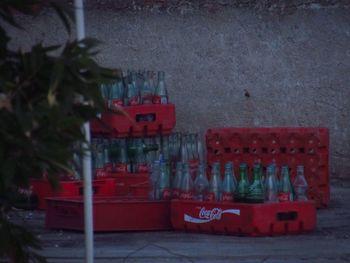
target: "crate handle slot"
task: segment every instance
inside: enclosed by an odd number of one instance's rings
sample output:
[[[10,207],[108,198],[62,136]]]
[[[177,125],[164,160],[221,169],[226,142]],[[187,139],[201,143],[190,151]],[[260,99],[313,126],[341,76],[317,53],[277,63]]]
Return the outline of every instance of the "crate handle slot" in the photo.
[[[278,221],[292,221],[297,219],[298,217],[298,213],[294,211],[289,211],[291,212],[280,212],[276,214],[276,217]]]
[[[156,120],[156,114],[154,113],[149,113],[145,114],[136,114],[135,118],[136,122],[155,122]]]

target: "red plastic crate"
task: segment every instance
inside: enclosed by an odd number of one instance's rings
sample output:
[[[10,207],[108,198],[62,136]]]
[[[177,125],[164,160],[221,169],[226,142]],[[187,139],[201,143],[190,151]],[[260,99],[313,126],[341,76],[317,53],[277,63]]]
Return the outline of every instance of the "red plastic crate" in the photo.
[[[115,198],[94,198],[93,205],[93,223],[94,231],[98,232],[117,231],[130,231],[153,230],[166,230],[171,229],[170,214],[170,201],[164,201],[135,200]],[[48,198],[48,207],[46,215],[46,227],[50,228],[75,230],[84,231],[84,204],[81,198],[72,199],[54,198]]]
[[[308,197],[315,201],[317,208],[328,207],[330,198],[329,173],[329,130],[326,128],[216,128],[214,129],[208,129],[206,134],[207,156],[207,160],[209,165],[215,161],[220,161],[222,169],[224,169],[224,163],[228,161],[233,161],[235,165],[235,172],[238,176],[239,163],[246,162],[251,169],[255,161],[259,161],[265,166],[274,160],[278,168],[282,165],[287,164],[291,170],[291,178],[294,179],[297,165],[304,165],[305,169],[305,176],[309,186]]]
[[[270,236],[290,234],[298,234],[314,230],[316,223],[316,209],[313,201],[299,202],[287,202],[285,203],[261,204],[226,203],[210,202],[184,201],[174,200],[171,203],[171,220],[173,229],[193,232],[217,234],[242,235],[253,236]]]
[[[31,181],[32,189],[33,193],[37,195],[38,199],[38,208],[43,210],[47,210],[47,202],[45,199],[49,197],[72,197],[79,196],[83,195],[83,181],[60,181],[60,188],[56,191],[52,188],[48,180],[42,179],[32,179]],[[107,178],[103,179],[95,180],[92,182],[93,192],[95,196],[112,196],[116,194],[116,184],[115,179],[111,178]]]
[[[100,121],[98,120],[93,120],[90,125],[93,134],[109,134],[115,137],[126,137],[153,136],[160,134],[170,134],[176,123],[175,104],[152,104],[150,105],[139,105],[124,107],[122,108],[128,116],[120,114],[106,113],[102,113]],[[145,120],[144,116],[152,116],[152,120]]]
[[[148,198],[149,186],[149,177],[148,173],[136,173],[132,174],[128,173],[122,173],[110,172],[109,171],[108,176],[115,179],[116,188],[115,195],[119,196],[142,197]]]

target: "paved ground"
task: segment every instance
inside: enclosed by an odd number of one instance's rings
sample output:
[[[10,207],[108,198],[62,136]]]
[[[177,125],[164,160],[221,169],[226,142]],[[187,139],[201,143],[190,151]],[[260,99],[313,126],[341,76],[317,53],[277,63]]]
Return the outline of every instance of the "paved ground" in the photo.
[[[350,184],[337,182],[332,185],[332,200],[329,209],[318,210],[317,228],[314,232],[306,235],[255,238],[247,237],[240,237],[217,235],[191,234],[171,231],[161,232],[104,233],[95,235],[95,262],[224,262],[266,262],[270,263],[277,262],[350,262]],[[44,244],[43,254],[48,257],[49,262],[64,262],[69,263],[84,262],[84,237],[82,233],[67,231],[49,230],[44,228],[44,212],[20,212],[21,220],[35,231]]]

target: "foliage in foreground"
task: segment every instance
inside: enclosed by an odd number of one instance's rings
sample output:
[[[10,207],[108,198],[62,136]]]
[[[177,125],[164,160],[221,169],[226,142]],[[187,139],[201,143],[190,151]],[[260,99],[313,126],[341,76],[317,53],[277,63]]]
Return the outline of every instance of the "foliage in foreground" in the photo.
[[[34,15],[34,11],[43,3],[39,0],[2,0],[0,4],[0,81],[0,233],[0,258],[9,258],[14,262],[45,262],[44,258],[39,255],[40,243],[31,232],[23,227],[10,222],[7,215],[12,208],[17,205],[19,192],[29,188],[31,178],[41,178],[45,171],[52,185],[57,185],[59,175],[71,172],[73,156],[73,150],[80,149],[76,145],[84,141],[84,134],[81,128],[83,123],[93,118],[96,114],[104,109],[103,100],[99,92],[98,84],[115,76],[111,70],[99,66],[93,59],[97,42],[92,39],[69,42],[55,46],[44,46],[40,43],[35,45],[29,51],[17,50],[11,50],[9,43],[11,39],[6,31],[6,27],[12,26],[22,29],[16,22],[15,17],[19,14]],[[49,1],[50,5],[57,13],[68,30],[71,22],[71,14],[55,2]]]

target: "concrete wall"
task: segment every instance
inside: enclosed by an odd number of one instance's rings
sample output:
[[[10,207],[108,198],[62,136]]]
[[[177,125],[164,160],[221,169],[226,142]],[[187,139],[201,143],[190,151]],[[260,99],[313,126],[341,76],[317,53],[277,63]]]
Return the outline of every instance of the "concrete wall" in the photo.
[[[336,5],[324,6],[316,4],[305,8],[294,8],[292,12],[281,12],[281,10],[238,9],[228,5],[218,8],[195,9],[189,5],[164,9],[142,8],[126,9],[122,12],[118,8],[104,4],[98,5],[90,5],[86,14],[87,35],[104,41],[97,59],[104,66],[139,69],[164,70],[170,99],[177,107],[177,131],[205,132],[208,127],[271,126],[320,126],[329,127],[331,134],[331,176],[350,179],[350,124],[350,71],[350,10]],[[68,36],[51,13],[45,12],[34,20],[22,18],[29,33],[21,33],[21,38],[13,41],[14,46],[27,45],[44,37],[46,43],[62,42]],[[19,32],[13,31],[13,36],[18,36]]]

